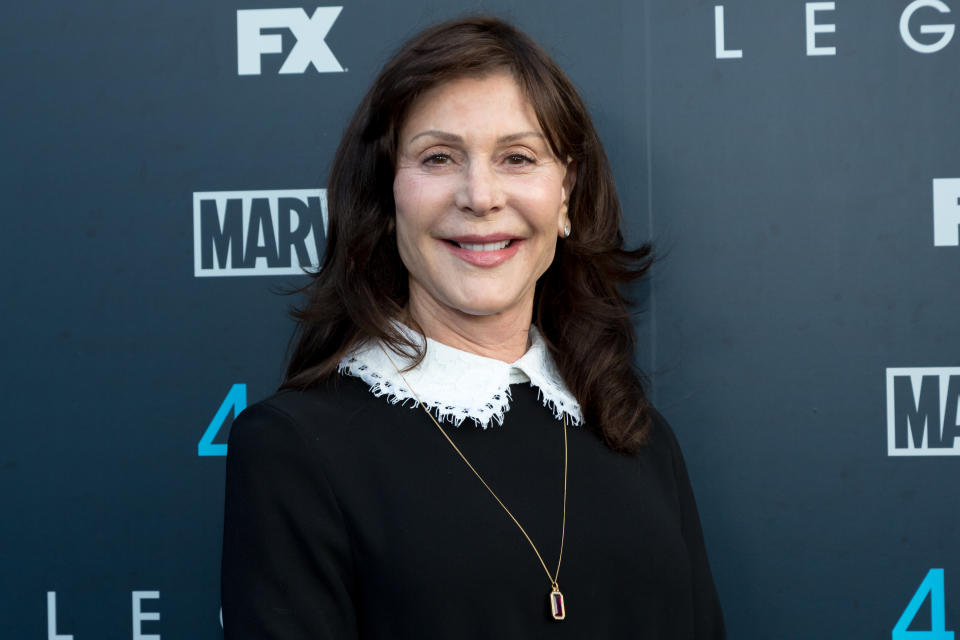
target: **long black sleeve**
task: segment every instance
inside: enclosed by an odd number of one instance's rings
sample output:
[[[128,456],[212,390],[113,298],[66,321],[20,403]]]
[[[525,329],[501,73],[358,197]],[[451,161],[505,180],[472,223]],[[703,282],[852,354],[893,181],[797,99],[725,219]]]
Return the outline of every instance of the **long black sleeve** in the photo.
[[[358,637],[355,611],[351,596],[354,579],[350,545],[338,504],[319,465],[311,455],[312,443],[306,440],[289,417],[271,405],[257,404],[242,412],[232,426],[228,445],[222,573],[222,606],[225,639],[342,640]]]

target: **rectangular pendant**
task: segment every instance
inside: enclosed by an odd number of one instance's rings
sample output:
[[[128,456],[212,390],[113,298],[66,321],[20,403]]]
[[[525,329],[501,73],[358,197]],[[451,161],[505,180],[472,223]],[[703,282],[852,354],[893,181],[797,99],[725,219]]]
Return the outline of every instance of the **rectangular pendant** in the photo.
[[[553,589],[550,594],[549,597],[552,615],[554,620],[565,620],[565,606],[563,594],[557,589]]]

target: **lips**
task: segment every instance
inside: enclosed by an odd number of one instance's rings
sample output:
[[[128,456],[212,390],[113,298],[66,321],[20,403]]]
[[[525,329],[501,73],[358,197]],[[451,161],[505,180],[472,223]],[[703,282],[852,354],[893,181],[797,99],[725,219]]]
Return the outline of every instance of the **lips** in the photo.
[[[524,240],[505,234],[496,234],[487,236],[459,236],[455,238],[444,239],[444,243],[456,257],[470,264],[481,267],[493,267],[506,261],[516,254]]]
[[[453,237],[445,238],[447,240],[461,245],[466,244],[487,244],[519,239],[519,237],[508,233],[495,233],[497,234],[479,235],[474,234],[468,235],[462,235]]]

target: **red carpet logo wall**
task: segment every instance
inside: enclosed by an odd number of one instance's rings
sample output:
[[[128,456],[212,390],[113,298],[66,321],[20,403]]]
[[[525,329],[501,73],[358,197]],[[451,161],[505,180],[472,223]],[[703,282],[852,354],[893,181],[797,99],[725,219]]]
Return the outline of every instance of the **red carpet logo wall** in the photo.
[[[160,618],[160,612],[156,610],[158,603],[144,603],[144,600],[160,600],[160,592],[155,590],[132,590],[131,595],[132,640],[161,640],[161,635],[157,633],[148,633],[147,630],[157,630],[157,625],[153,624],[144,626],[144,622],[158,622]],[[48,590],[46,611],[47,619],[47,640],[74,640],[74,633],[61,633],[58,628],[57,617],[57,592]],[[150,610],[145,609],[150,606]]]
[[[960,455],[960,367],[943,368],[927,367],[923,368],[887,368],[886,376],[888,456],[935,456]]]
[[[228,418],[232,421],[247,407],[247,391],[246,384],[236,382],[230,389],[205,430],[198,444],[198,456],[226,456],[228,447],[225,442],[216,442],[220,433],[226,425]]]
[[[346,72],[324,40],[343,7],[317,7],[310,18],[303,8],[237,10],[237,57],[238,75],[261,75],[261,55],[283,54],[283,37],[277,33],[263,33],[264,30],[288,29],[293,35],[296,43],[287,54],[278,74],[303,74],[312,64],[318,72]]]
[[[954,24],[937,23],[931,24],[926,22],[931,14],[951,14],[950,6],[940,0],[915,0],[904,7],[899,22],[899,33],[904,44],[914,51],[926,54],[938,52],[948,46],[954,37],[956,28]],[[833,34],[837,32],[837,24],[828,22],[830,16],[825,14],[836,11],[838,2],[806,2],[804,6],[804,19],[807,56],[837,56],[836,38],[821,37],[821,34]],[[737,59],[743,57],[743,49],[727,48],[725,5],[715,5],[714,10],[715,42],[715,58],[720,59]],[[924,37],[932,34],[939,37],[932,40]],[[915,33],[920,34],[921,38],[916,38]],[[915,20],[915,15],[920,16]]]
[[[194,273],[196,277],[223,276],[299,275],[306,269],[316,269],[325,246],[327,222],[326,189],[288,190],[197,192],[193,193]]]
[[[887,430],[887,456],[960,456],[960,367],[886,368]],[[960,178],[933,179],[933,222],[935,246],[960,246]]]
[[[946,603],[944,570],[940,568],[934,568],[929,570],[926,576],[916,591],[892,630],[891,640],[954,640],[954,633],[946,629]],[[929,630],[923,630],[924,623],[916,619],[924,602],[929,599]],[[926,615],[920,614],[920,620],[926,619]]]
[[[934,246],[960,246],[960,178],[933,179]]]
[[[541,42],[588,97],[614,168],[647,176],[621,185],[627,236],[666,248],[639,354],[649,362],[658,403],[682,438],[731,638],[840,638],[960,640],[959,501],[950,498],[960,462],[960,334],[955,329],[960,252],[960,122],[957,118],[960,0],[872,2],[658,1],[611,0],[597,12],[576,3],[491,3]],[[49,38],[49,10],[27,2],[10,14],[4,44],[22,64],[7,68],[10,147],[30,150],[11,166],[11,210],[46,212],[9,225],[5,256],[28,274],[8,287],[8,339],[9,367],[0,474],[16,491],[0,492],[0,546],[11,550],[9,570],[0,575],[0,637],[54,640],[222,638],[218,615],[224,464],[231,423],[238,412],[276,388],[290,327],[276,286],[319,264],[326,249],[327,205],[319,174],[335,153],[340,131],[391,50],[427,24],[477,9],[474,2],[375,2],[354,8],[260,2],[214,7],[182,0],[151,9],[150,4],[93,5],[71,15],[68,38]],[[141,362],[155,401],[146,407],[137,377],[122,374]],[[74,283],[50,297],[36,294],[66,272]],[[272,143],[257,159],[249,159],[250,140]],[[872,445],[856,437],[867,419]],[[36,385],[36,372],[50,372],[50,385]],[[40,40],[50,55],[35,55]]]
[[[144,603],[143,600],[160,600],[161,595],[159,591],[132,590],[131,595],[132,640],[162,640],[162,635],[158,633],[148,633],[147,631],[159,630],[159,624],[151,624],[144,627],[144,622],[159,623],[161,616],[159,609],[159,602],[149,603]],[[47,621],[47,640],[74,640],[74,633],[61,633],[58,627],[57,618],[57,592],[48,590],[46,611]],[[218,613],[220,627],[223,628],[222,609]],[[145,610],[144,606],[150,606],[151,610]]]

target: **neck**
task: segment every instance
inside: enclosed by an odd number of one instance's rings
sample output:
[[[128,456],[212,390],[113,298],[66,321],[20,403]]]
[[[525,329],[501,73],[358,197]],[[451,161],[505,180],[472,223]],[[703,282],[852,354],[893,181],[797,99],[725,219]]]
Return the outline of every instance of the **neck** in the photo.
[[[412,295],[405,313],[420,326],[427,338],[461,350],[510,363],[514,362],[524,355],[530,346],[529,333],[532,317],[532,299],[520,308],[489,315],[472,315],[440,305],[431,299],[426,300]]]

